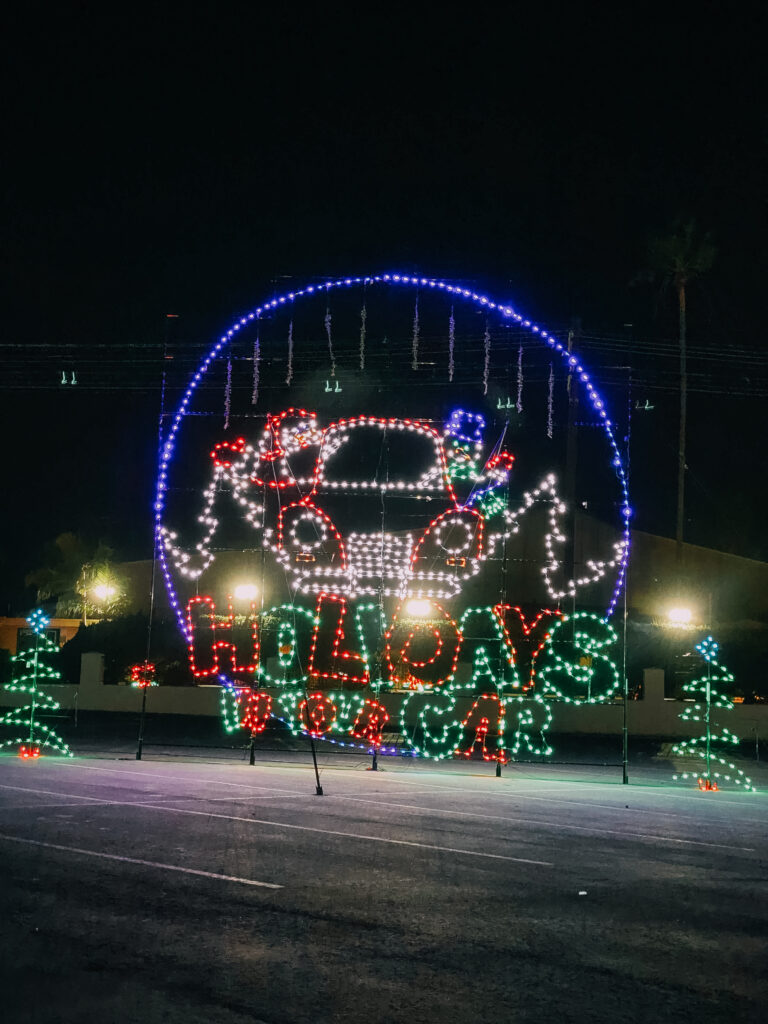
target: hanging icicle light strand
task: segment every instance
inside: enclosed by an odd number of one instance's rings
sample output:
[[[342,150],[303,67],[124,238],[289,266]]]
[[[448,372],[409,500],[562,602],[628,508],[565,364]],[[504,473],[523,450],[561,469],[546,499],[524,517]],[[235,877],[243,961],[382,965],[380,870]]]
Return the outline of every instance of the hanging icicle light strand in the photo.
[[[183,636],[191,641],[194,630],[187,617],[182,593],[177,592],[173,569],[185,578],[197,578],[186,570],[186,561],[194,556],[176,546],[176,536],[166,523],[169,494],[169,475],[187,415],[197,415],[191,409],[206,377],[214,366],[221,367],[220,359],[227,362],[232,341],[238,331],[263,315],[299,298],[315,296],[315,302],[322,287],[311,285],[304,289],[274,298],[234,323],[217,341],[192,377],[164,439],[158,466],[158,480],[154,506],[156,530],[163,542],[159,549],[159,561],[166,583],[170,605],[177,618]],[[602,576],[609,568],[616,568],[616,577],[612,596],[604,614],[607,620],[613,613],[624,584],[629,535],[629,525],[632,515],[628,500],[627,482],[621,454],[614,435],[614,426],[609,418],[609,413],[588,372],[579,362],[577,356],[567,350],[564,344],[514,311],[511,307],[499,305],[488,298],[445,282],[432,279],[419,279],[397,275],[383,275],[369,280],[384,287],[404,287],[425,290],[430,289],[443,294],[455,296],[455,301],[463,302],[483,315],[500,316],[517,323],[519,331],[528,330],[534,337],[530,340],[543,341],[553,350],[553,359],[562,358],[583,387],[585,400],[589,400],[599,424],[600,420],[610,448],[611,462],[621,489],[621,514],[624,524],[621,545],[612,559],[595,563],[596,568]],[[393,556],[396,572],[391,585],[393,594],[421,599],[441,595],[444,590],[454,596],[461,583],[457,569],[470,574],[474,572],[471,555],[461,550],[449,551],[443,576],[450,569],[447,579],[434,579],[426,547],[422,556],[420,547],[416,553],[416,559],[427,559],[424,570],[411,594],[403,591],[404,581],[413,578],[421,563],[413,560],[406,550],[394,552]],[[270,457],[271,482],[260,482],[260,486],[289,487],[292,476],[288,463],[280,473],[285,475],[285,481],[277,478],[277,469],[272,465],[274,455],[279,467],[283,449],[282,443],[278,452],[277,446],[267,437],[268,447],[252,449],[253,455],[249,452],[244,438],[220,443],[221,447],[214,459],[217,474],[213,478],[214,483],[228,473],[232,478],[232,485],[245,503],[245,493],[251,494],[252,458]],[[356,559],[351,557],[347,566],[346,545],[341,547],[342,539],[334,538],[338,541],[340,554],[332,563],[333,574],[328,582],[334,591],[338,589],[339,578],[349,576],[350,584],[357,596],[358,580],[369,580],[372,568],[374,577],[383,575],[390,564],[386,554],[372,556],[373,544],[361,548],[356,539]],[[294,562],[290,560],[291,550],[286,547],[281,538],[269,539],[274,532],[270,526],[269,535],[265,532],[267,550],[285,547],[285,565],[292,565],[298,575],[300,593],[318,593],[318,587],[326,583],[310,566],[318,559],[313,547],[306,551],[299,545],[297,554],[303,556]],[[441,469],[437,464],[424,477],[424,482],[416,481],[407,483],[402,489],[414,490],[436,486],[435,481],[441,480],[450,491],[451,477],[446,466]],[[325,285],[327,314],[330,320],[329,299],[330,289],[359,288],[369,279],[349,278],[336,280]],[[518,407],[522,412],[523,366],[523,346],[520,342],[518,365]],[[556,572],[557,560],[552,554],[555,541],[554,535],[545,543],[549,556],[543,567],[548,571],[551,563],[554,567],[551,572]],[[451,314],[449,339],[450,345],[450,378],[454,377],[453,357],[455,336],[453,318]],[[499,524],[502,534],[514,529],[518,515],[510,511],[510,518]],[[560,503],[551,484],[546,490],[545,498],[557,512]],[[376,539],[376,552],[388,550],[389,544],[382,543],[386,534],[385,523]],[[462,448],[468,445],[471,453],[474,449],[472,435],[467,442],[461,441],[455,452],[457,459],[467,454]],[[378,582],[364,582],[361,593],[378,593],[381,588]],[[227,641],[214,634],[215,651],[224,651],[228,646]],[[300,508],[298,515],[303,515],[310,509],[300,499],[297,505],[294,501],[290,508]],[[300,449],[317,444],[316,440],[299,440],[297,434],[296,444]],[[490,542],[478,542],[481,551],[476,557],[480,559],[490,547]],[[433,524],[435,544],[438,543],[437,531],[444,528],[442,518],[439,524]],[[402,424],[402,430],[417,430],[416,421]],[[486,506],[477,500],[477,515],[485,515]],[[458,497],[452,496],[448,506],[453,512]],[[489,482],[495,484],[495,468],[489,470]],[[250,503],[246,502],[250,522],[256,522],[252,515]],[[327,527],[329,537],[333,536],[327,526],[325,519],[318,510],[318,517]],[[207,528],[212,532],[217,521],[212,517]],[[403,539],[398,537],[392,540],[393,550],[396,546],[395,539],[403,547]],[[397,483],[387,480],[387,489],[391,490]],[[580,581],[569,581],[569,587],[575,588]],[[297,485],[299,500],[304,492],[301,486]],[[366,417],[364,426],[371,428],[370,417]],[[383,428],[391,431],[392,425],[387,421]],[[209,516],[211,505],[207,503],[205,515]],[[442,548],[438,547],[438,558],[442,561]],[[347,432],[347,422],[343,421],[342,431]],[[353,486],[337,481],[339,487]],[[371,486],[379,488],[379,482],[375,481]],[[301,419],[306,419],[309,414],[302,414]],[[304,435],[306,430],[302,427],[299,432]],[[453,451],[454,445],[452,440],[449,446]],[[359,299],[355,308],[361,308]],[[330,349],[330,323],[328,323]],[[319,311],[315,305],[315,317]],[[233,454],[226,458],[227,451]],[[436,589],[440,594],[432,594]],[[445,450],[442,457],[447,458]],[[488,511],[489,519],[493,513]],[[468,513],[476,510],[469,508]],[[502,467],[508,464],[502,461]]]
[[[516,411],[521,414],[523,410],[522,400],[523,388],[523,348],[521,343],[518,350],[517,379],[517,388]]]
[[[363,371],[365,367],[365,351],[366,333],[367,311],[366,305],[364,303],[361,309],[360,345],[360,370]]]
[[[225,393],[224,397],[225,415],[224,430],[229,429],[231,406],[232,372],[232,361],[230,355],[227,360],[226,376]]]
[[[491,340],[488,320],[486,320],[484,339],[484,359],[483,382],[483,392],[486,396],[488,389],[488,385],[490,361],[490,354]]]
[[[417,293],[414,310],[413,329],[412,352],[412,369],[417,371],[418,367],[419,337],[419,302]]]
[[[454,355],[455,333],[455,329],[454,306],[451,307],[449,322],[449,327],[448,348],[449,354],[448,371],[449,381],[453,382],[454,370]]]
[[[549,368],[548,391],[548,407],[547,430],[547,435],[550,440],[553,436],[553,408],[554,386],[554,373],[552,364],[551,362]]]
[[[288,343],[287,364],[286,385],[290,385],[292,380],[293,372],[293,320],[291,319],[288,330]]]
[[[335,377],[336,366],[332,340],[332,317],[329,306],[327,307],[324,319],[324,325],[327,336],[331,367],[331,377]]]
[[[253,358],[253,368],[252,389],[251,404],[256,406],[258,399],[260,368],[260,340],[258,332],[254,343]]]

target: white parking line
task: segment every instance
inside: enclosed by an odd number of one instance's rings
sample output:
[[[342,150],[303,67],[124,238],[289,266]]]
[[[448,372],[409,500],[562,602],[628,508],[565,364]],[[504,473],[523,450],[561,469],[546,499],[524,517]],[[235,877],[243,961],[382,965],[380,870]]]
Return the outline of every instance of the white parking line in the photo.
[[[710,847],[742,852],[755,852],[754,848],[745,848],[736,846],[674,838],[664,836],[595,827],[544,821],[516,816],[509,816],[486,814],[461,810],[433,808],[376,800],[368,798],[340,797],[338,799],[400,809],[452,816],[477,818],[490,820],[539,825],[546,828],[580,831],[590,833],[611,835],[626,838],[639,838],[661,842]]]
[[[43,809],[77,808],[83,806],[78,804],[70,802],[40,802],[42,803],[24,804],[5,804],[0,807],[0,813],[19,810],[32,811]],[[98,800],[94,797],[94,801],[88,806],[110,804],[111,801]]]
[[[92,797],[78,794],[68,793],[63,793],[59,791],[52,791],[44,789],[15,786],[8,784],[0,784],[0,789],[6,789],[21,792],[66,797],[76,800],[83,800],[93,804],[112,805],[115,801],[97,797]],[[128,803],[128,801],[124,801],[123,803]]]
[[[166,780],[183,782],[188,784],[196,780],[189,777],[181,777],[159,773],[153,773],[141,771],[120,769],[111,769],[81,764],[70,761],[65,761],[60,763],[62,767],[133,776],[135,778],[156,778]],[[294,789],[282,789],[275,787],[264,787],[211,779],[205,779],[204,784],[244,789],[256,792],[260,791],[290,794],[300,796],[305,794]]]
[[[50,795],[69,796],[86,801],[90,805],[132,807],[154,810],[170,813],[233,821],[302,831],[372,842],[412,847],[460,854],[488,859],[550,867],[554,867],[554,863],[530,859],[423,843],[319,828],[310,826],[259,819],[184,808],[177,808],[137,801],[105,801],[95,797],[80,796],[64,793],[51,794],[51,791],[43,790],[25,789],[26,792],[38,792]],[[22,788],[4,785],[0,788],[20,789]]]
[[[509,798],[536,802],[557,803],[569,806],[597,807],[609,810],[625,810],[625,807],[563,797],[543,796],[507,790],[500,792],[489,789],[482,789],[483,798]],[[477,790],[437,784],[433,787],[425,787],[424,780],[398,778],[392,773],[383,773],[376,781],[380,785],[393,784],[407,786],[412,793],[415,786],[419,792],[452,793],[473,797],[477,795]],[[105,768],[68,761],[62,761],[60,766],[104,773],[127,775],[138,778],[152,778],[189,783],[191,778],[134,770]],[[228,781],[205,779],[204,784],[240,789],[256,793],[271,793],[314,798],[314,794],[267,786],[256,786]],[[683,814],[633,807],[632,812],[701,821],[701,815]],[[695,794],[686,792],[674,793],[654,789],[654,795],[681,799],[696,798]],[[706,822],[728,824],[730,819],[718,817],[708,817]],[[739,818],[740,822],[747,824],[762,824],[761,820],[750,818]],[[626,798],[638,798],[640,794],[635,790],[626,792]],[[340,794],[338,798],[354,800],[365,799]],[[542,784],[551,787],[553,783],[546,781]],[[155,799],[175,799],[170,796]],[[737,801],[725,801],[734,806]],[[724,801],[718,799],[718,804],[722,806]],[[337,795],[328,793],[329,797]]]
[[[128,805],[174,813],[193,815],[274,827],[305,831],[314,833],[381,843],[447,852],[483,858],[548,867],[554,867],[554,863],[530,859],[430,844],[319,828],[303,825],[229,815],[218,814],[201,811],[168,807],[143,803],[132,804]]]
[[[169,871],[173,871],[219,880],[272,889],[282,889],[282,885],[239,877],[209,872],[201,870],[166,864],[114,854],[46,842],[0,833],[0,840],[14,842],[87,856],[127,863]]]
[[[410,811],[457,817],[467,817],[531,825],[554,830],[575,831],[590,834],[615,836],[621,838],[729,850],[735,852],[755,852],[754,848],[669,837],[655,834],[545,821],[515,816],[494,815],[460,810],[425,807],[366,798],[340,795],[331,799],[344,801],[369,804],[382,807],[389,806]],[[546,866],[555,866],[550,862],[545,862],[430,845],[343,832],[338,832],[289,823],[277,823],[239,816],[217,814],[199,810],[170,807],[141,801],[106,801],[101,798],[44,790],[31,789],[0,784],[0,788],[18,790],[83,800],[93,805],[112,806],[133,806],[147,809],[164,810],[170,813],[190,814],[251,823],[270,824],[282,827],[369,840],[434,849]],[[180,800],[188,797],[169,797],[158,798],[164,800]]]

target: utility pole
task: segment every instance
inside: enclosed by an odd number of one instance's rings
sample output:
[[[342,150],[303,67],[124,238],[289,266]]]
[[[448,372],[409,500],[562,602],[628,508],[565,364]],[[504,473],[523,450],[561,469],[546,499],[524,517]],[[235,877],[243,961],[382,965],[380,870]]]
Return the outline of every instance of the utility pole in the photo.
[[[159,410],[158,419],[158,459],[162,450],[165,407],[166,377],[166,365],[170,332],[170,321],[178,319],[178,314],[165,314],[165,324]],[[149,608],[147,632],[146,657],[148,663],[150,655],[155,598],[157,558],[159,538],[158,527],[156,521],[153,525],[153,549],[149,599]],[[136,760],[142,760],[146,719],[146,704],[148,687],[144,686],[142,690],[142,701],[139,724],[139,730],[137,742]]]
[[[682,279],[677,282],[679,306],[679,342],[680,364],[680,411],[678,457],[678,483],[676,529],[676,557],[678,568],[682,567],[683,557],[684,506],[685,486],[687,410],[687,362],[686,339],[686,300],[685,281]]]
[[[628,598],[629,576],[629,563],[626,564],[623,592],[623,628],[622,661],[622,783],[626,786],[629,782],[628,767],[628,709],[629,691],[627,671]],[[625,456],[626,466],[626,481],[628,489],[631,465],[631,435],[632,413],[632,372],[631,364],[628,370],[627,409],[626,452]]]
[[[565,555],[565,580],[573,580],[575,576],[576,495],[576,487],[578,452],[578,429],[577,424],[578,402],[578,387],[574,379],[572,368],[570,368],[567,379],[567,395],[568,399],[566,443],[565,486],[565,500],[570,521],[570,528],[567,532]],[[574,316],[568,335],[567,348],[569,355],[573,352],[574,340],[578,349],[578,342],[581,336],[581,318]],[[572,601],[571,613],[575,612],[575,594]]]

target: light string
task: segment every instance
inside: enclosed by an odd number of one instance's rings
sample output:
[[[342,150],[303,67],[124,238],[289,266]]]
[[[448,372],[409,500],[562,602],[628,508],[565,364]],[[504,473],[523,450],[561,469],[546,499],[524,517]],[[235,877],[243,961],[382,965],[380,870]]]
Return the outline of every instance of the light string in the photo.
[[[260,347],[260,340],[257,336],[254,346],[253,382],[252,399],[252,404],[255,405],[258,400],[260,377],[260,362],[261,358]]]
[[[47,747],[67,757],[74,756],[68,744],[51,728],[38,720],[38,713],[43,712],[51,713],[60,709],[61,703],[40,688],[41,681],[54,683],[61,679],[61,673],[43,659],[60,653],[58,644],[45,634],[51,622],[40,609],[35,609],[26,620],[34,637],[34,645],[11,656],[11,663],[24,665],[24,670],[19,677],[2,686],[7,693],[25,693],[32,699],[29,704],[11,709],[0,718],[0,726],[5,726],[18,730],[17,736],[0,742],[0,747],[18,746],[18,756],[24,760],[40,758],[42,748]]]
[[[523,347],[521,343],[518,349],[517,372],[517,387],[516,410],[520,415],[523,410],[522,396],[523,394]]]
[[[136,688],[142,689],[157,686],[156,664],[146,661],[131,666],[131,685]]]
[[[483,379],[483,394],[487,396],[490,361],[491,338],[490,333],[488,320],[486,319],[484,338],[484,356]]]
[[[254,341],[252,357],[253,362],[252,371],[252,384],[251,405],[256,405],[258,398],[260,367],[260,333],[259,326],[257,323],[256,336]]]
[[[629,537],[629,523],[632,513],[629,503],[626,477],[621,456],[613,432],[613,427],[599,393],[576,355],[568,353],[566,347],[553,336],[519,314],[509,305],[495,302],[487,297],[470,290],[435,279],[396,274],[384,274],[367,277],[348,277],[325,282],[326,293],[335,288],[348,288],[374,284],[386,286],[426,288],[443,292],[477,307],[494,311],[504,319],[512,320],[541,339],[561,355],[570,372],[578,375],[597,414],[612,450],[612,463],[622,491],[621,506],[624,528],[625,549],[618,571],[613,595],[606,611],[607,618],[612,615],[624,584]],[[220,356],[222,348],[244,327],[264,314],[302,297],[314,295],[318,286],[308,286],[273,299],[236,321],[213,346],[194,374],[178,407],[161,450],[154,508],[156,534],[160,537],[163,515],[167,499],[169,466],[175,452],[178,432],[198,387],[214,360]],[[159,543],[159,558],[171,606],[183,635],[187,636],[184,610],[180,603],[172,580],[164,546]],[[518,397],[521,407],[522,377],[518,374]],[[522,356],[519,352],[519,366],[521,370]]]
[[[364,303],[361,309],[360,315],[361,317],[359,355],[360,357],[360,370],[364,372],[365,366],[365,349],[366,335],[367,313],[366,303]]]
[[[399,731],[410,738],[412,752],[438,760],[457,755],[472,756],[479,744],[482,758],[504,762],[524,748],[533,756],[549,756],[553,752],[546,736],[553,720],[552,700],[577,706],[612,701],[620,687],[619,671],[606,652],[617,642],[616,630],[597,615],[582,612],[569,616],[543,608],[533,620],[526,620],[520,609],[505,605],[467,608],[458,622],[432,601],[427,612],[405,624],[410,633],[397,639],[399,608],[387,632],[387,676],[377,686],[406,691],[399,718]],[[334,601],[340,611],[330,647],[324,638],[325,652],[317,662],[323,602],[319,601],[315,615],[291,605],[276,606],[260,614],[252,607],[251,653],[239,652],[232,641],[234,620],[231,603],[226,616],[217,616],[211,598],[193,598],[189,603],[190,623],[198,606],[206,611],[195,623],[189,658],[198,677],[218,673],[226,731],[248,728],[255,734],[263,731],[271,714],[285,722],[293,733],[324,739],[345,736],[338,744],[368,750],[382,749],[382,733],[391,716],[386,706],[363,691],[372,669],[364,619],[368,612],[380,613],[376,604],[359,607],[348,639],[344,627],[348,613],[344,601]],[[312,636],[307,672],[303,672],[295,624],[298,612]],[[434,635],[433,653],[412,658],[408,649],[416,628]],[[457,678],[458,654],[472,666],[470,679]],[[281,676],[267,672],[265,665],[276,648]],[[469,713],[461,717],[456,699],[473,700]],[[222,672],[218,658],[225,651],[233,669]],[[343,685],[344,689],[317,689],[324,679]],[[515,727],[509,748],[504,739],[510,719]],[[236,682],[232,674],[252,673],[248,683]],[[262,636],[258,621],[272,625]],[[276,691],[271,693],[254,688],[266,685]],[[353,638],[353,651],[346,645]]]
[[[454,307],[452,304],[449,319],[448,350],[449,357],[448,360],[448,377],[450,382],[453,382],[454,370],[454,358],[455,336],[455,326]]]
[[[444,435],[418,421],[359,416],[332,422],[323,432],[318,431],[316,418],[305,410],[288,409],[278,416],[270,415],[262,438],[255,449],[242,438],[217,444],[211,453],[214,466],[210,483],[204,492],[205,505],[198,519],[207,529],[192,555],[179,544],[176,531],[160,527],[162,545],[181,575],[196,580],[215,559],[211,543],[220,523],[212,508],[223,483],[228,484],[249,525],[263,528],[262,547],[274,553],[297,593],[333,593],[350,598],[377,594],[416,598],[456,596],[465,581],[478,573],[503,539],[519,532],[521,520],[535,504],[549,506],[549,530],[544,534],[545,558],[542,572],[549,595],[556,601],[601,578],[624,558],[624,539],[615,543],[613,559],[585,561],[585,573],[558,586],[554,577],[562,562],[556,550],[566,539],[559,526],[566,509],[559,497],[555,475],[550,473],[534,490],[524,493],[522,506],[511,511],[500,498],[514,463],[513,456],[501,451],[489,459],[482,474],[477,467],[484,421],[482,416],[456,409],[447,422]],[[433,446],[433,462],[416,481],[386,480],[341,481],[326,478],[326,462],[360,429],[377,432],[397,431],[421,436]],[[344,538],[317,500],[322,492],[336,491],[352,494],[368,489],[442,496],[447,507],[425,523],[424,533],[351,532]],[[275,533],[262,522],[261,496],[252,497],[254,485],[281,490],[296,487],[296,498],[280,508]],[[313,478],[293,478],[288,455],[317,447]],[[463,505],[459,502],[453,483],[470,479],[473,489]],[[499,521],[491,530],[487,523],[495,518]],[[270,467],[273,478],[266,476],[265,467]]]
[[[231,402],[232,382],[232,363],[231,356],[227,356],[226,377],[224,401],[225,413],[224,430],[228,430],[230,423]]]
[[[332,317],[330,307],[326,307],[326,311],[324,319],[324,326],[327,336],[331,367],[330,374],[332,378],[336,376],[336,364],[332,340]]]
[[[547,437],[552,440],[553,434],[553,416],[554,394],[554,373],[552,363],[549,366],[548,389],[547,412]]]
[[[412,368],[415,372],[418,368],[419,340],[420,327],[419,322],[419,300],[417,291],[414,309],[412,347]]]
[[[285,381],[286,385],[290,385],[293,377],[293,347],[294,343],[293,334],[293,319],[291,319],[289,323],[288,333],[287,366],[287,372]]]
[[[684,771],[674,775],[674,779],[696,778],[700,789],[709,791],[718,789],[721,782],[730,782],[743,787],[748,791],[756,791],[751,779],[731,761],[712,750],[712,744],[722,747],[738,747],[739,737],[726,727],[720,727],[718,731],[713,731],[712,716],[713,709],[733,711],[734,703],[723,690],[734,682],[734,676],[717,659],[719,645],[710,634],[694,648],[704,662],[704,673],[684,684],[683,692],[694,695],[694,703],[687,705],[678,717],[685,722],[703,722],[706,731],[700,736],[674,744],[671,750],[673,756],[698,759],[705,766],[699,771]],[[713,761],[718,769],[712,768]]]

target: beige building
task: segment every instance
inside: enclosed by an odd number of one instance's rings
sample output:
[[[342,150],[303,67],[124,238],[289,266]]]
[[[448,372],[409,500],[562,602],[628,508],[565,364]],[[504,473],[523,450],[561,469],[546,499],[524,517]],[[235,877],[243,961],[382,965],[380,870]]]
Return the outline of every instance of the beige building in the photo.
[[[0,617],[0,648],[7,650],[13,655],[17,653],[21,642],[22,646],[26,637],[31,634],[31,630],[26,619],[22,617]],[[62,646],[76,635],[81,625],[81,619],[63,618],[52,618],[47,631],[49,637]]]

